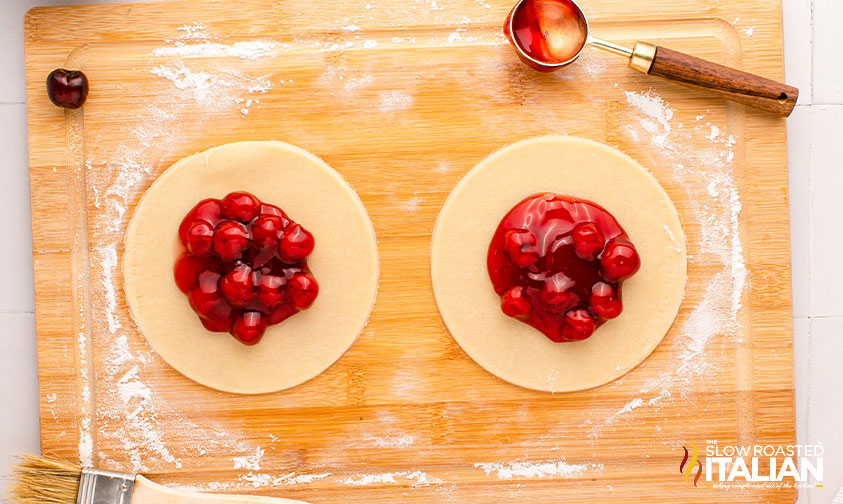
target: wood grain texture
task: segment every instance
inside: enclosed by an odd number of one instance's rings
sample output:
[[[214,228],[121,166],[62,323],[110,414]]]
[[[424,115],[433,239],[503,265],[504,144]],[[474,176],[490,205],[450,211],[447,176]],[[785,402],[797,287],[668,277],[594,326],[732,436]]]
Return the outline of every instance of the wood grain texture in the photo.
[[[798,97],[798,89],[776,81],[758,76],[663,47],[657,45],[655,54],[649,74],[663,77],[702,91],[739,103],[785,116],[789,116],[796,104]]]
[[[589,53],[559,74],[540,75],[522,66],[498,32],[511,5],[509,1],[380,2],[326,0],[314,11],[309,0],[246,0],[238,2],[180,0],[171,2],[34,9],[26,18],[26,66],[42,439],[43,450],[75,458],[89,437],[94,462],[109,469],[141,468],[155,482],[286,497],[314,503],[533,502],[645,500],[649,502],[793,502],[794,490],[693,488],[678,473],[683,443],[794,443],[786,151],[783,120],[628,70],[621,59]],[[689,282],[684,308],[664,342],[645,362],[622,379],[594,390],[554,395],[523,390],[492,377],[467,358],[446,331],[437,312],[429,282],[429,241],[438,210],[456,181],[476,163],[504,144],[547,132],[576,134],[618,146],[653,172],[678,206],[690,245]],[[357,190],[375,225],[381,261],[380,293],[368,327],[345,356],[318,378],[283,393],[248,398],[215,392],[188,381],[161,361],[135,330],[122,297],[120,263],[124,227],[143,192],[162,171],[182,157],[228,141],[274,139],[294,143],[324,158]],[[596,34],[623,44],[648,39],[756,74],[782,78],[779,2],[759,11],[754,1],[653,0],[645,12],[625,0],[595,0],[586,6]],[[736,334],[719,333],[706,342],[699,362],[706,365],[686,379],[674,375],[690,343],[682,330],[721,267],[701,247],[703,225],[690,194],[707,191],[677,177],[677,163],[692,169],[725,152],[727,135],[733,136],[731,175],[742,201],[738,224],[749,275]],[[286,45],[265,58],[166,58],[150,54],[185,34],[176,28],[202,22],[219,44],[270,39]],[[254,96],[234,86],[211,106],[151,70],[181,67],[188,70],[231,79],[233,74],[271,80],[272,91]],[[85,109],[68,113],[51,105],[44,93],[44,77],[58,65],[83,69],[92,82]],[[624,93],[652,90],[673,108],[671,137],[681,150],[658,149]],[[486,462],[562,462],[587,468],[570,476],[502,479],[473,465]],[[233,459],[255,453],[264,450],[259,469],[236,468]],[[287,484],[292,474],[332,474],[305,484]],[[753,18],[752,39],[726,21]],[[666,398],[642,392],[664,377]],[[259,98],[244,117],[236,99]],[[711,142],[707,122],[721,129],[720,143]],[[616,415],[637,397],[645,403],[631,412]],[[148,398],[122,386],[139,383],[147,388]],[[439,481],[421,483],[411,472],[420,470]],[[367,476],[382,477],[372,484],[357,484]]]

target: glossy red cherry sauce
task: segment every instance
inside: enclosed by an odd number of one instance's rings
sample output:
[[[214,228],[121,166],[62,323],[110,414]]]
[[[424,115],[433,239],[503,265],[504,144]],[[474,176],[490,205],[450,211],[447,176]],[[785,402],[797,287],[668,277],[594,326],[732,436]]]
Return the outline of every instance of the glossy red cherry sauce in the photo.
[[[175,265],[174,274],[177,287],[187,295],[189,303],[206,329],[215,332],[228,332],[243,344],[254,345],[260,341],[267,326],[279,323],[299,311],[311,307],[318,294],[318,284],[308,268],[306,259],[315,246],[313,236],[300,225],[294,222],[278,207],[260,202],[255,196],[244,192],[233,192],[223,198],[202,200],[185,216],[179,228],[179,238],[185,249]]]
[[[588,201],[550,193],[541,193],[529,197],[518,204],[505,215],[494,234],[488,250],[487,267],[494,289],[502,299],[501,309],[507,315],[518,319],[538,329],[554,342],[583,340],[591,336],[596,328],[609,319],[617,317],[622,311],[621,282],[635,273],[640,265],[638,254],[623,229],[610,213],[598,205]]]

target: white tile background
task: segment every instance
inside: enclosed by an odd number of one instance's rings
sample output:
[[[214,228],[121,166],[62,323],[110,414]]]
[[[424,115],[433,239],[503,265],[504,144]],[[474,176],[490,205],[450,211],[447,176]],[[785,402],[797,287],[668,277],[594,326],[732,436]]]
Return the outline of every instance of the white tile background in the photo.
[[[830,504],[843,482],[843,400],[840,387],[843,377],[843,219],[843,81],[843,0],[783,0],[786,81],[800,89],[799,105],[788,121],[791,236],[792,254],[797,433],[799,443],[823,443],[825,450],[825,486],[800,492],[799,504]],[[4,244],[0,249],[0,359],[0,478],[6,475],[11,453],[39,452],[33,293],[23,66],[23,15],[34,5],[101,3],[105,0],[0,0],[0,68],[12,70],[0,79],[0,152],[4,161],[0,170],[0,200],[4,207],[0,215],[0,232]],[[761,9],[766,0],[758,0]]]

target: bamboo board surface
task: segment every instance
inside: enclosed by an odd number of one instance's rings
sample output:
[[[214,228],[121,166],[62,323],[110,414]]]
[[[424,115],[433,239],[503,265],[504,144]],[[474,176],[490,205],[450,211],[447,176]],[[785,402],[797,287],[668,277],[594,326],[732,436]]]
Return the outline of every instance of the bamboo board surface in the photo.
[[[26,16],[26,62],[42,441],[42,449],[111,469],[140,470],[157,482],[227,492],[251,492],[322,503],[357,502],[532,502],[644,500],[651,502],[793,502],[795,490],[696,488],[679,473],[683,445],[794,443],[789,250],[784,121],[630,71],[622,59],[589,51],[564,73],[541,75],[521,66],[499,33],[509,0],[324,1],[315,10],[309,0],[188,1],[34,9]],[[618,381],[587,391],[553,395],[520,389],[489,375],[459,350],[440,320],[429,283],[429,238],[439,208],[460,176],[495,149],[524,137],[564,132],[603,141],[622,149],[653,172],[677,204],[689,239],[689,284],[682,311],[666,339],[643,364]],[[156,176],[181,157],[229,141],[275,139],[301,146],[326,160],[358,191],[372,218],[380,247],[380,293],[368,327],[347,354],[318,378],[283,393],[247,397],[214,392],[185,379],[152,353],[129,319],[121,289],[122,236],[135,204]],[[645,5],[616,0],[592,0],[583,5],[597,36],[618,42],[651,41],[776,79],[782,79],[780,2],[760,8],[755,0],[656,0]],[[58,66],[84,69],[92,84],[85,109],[66,112],[51,105],[44,92],[44,76]],[[736,291],[742,308],[731,317],[736,255],[747,264],[746,289]],[[186,54],[207,41],[205,56]],[[711,290],[725,281],[732,291]],[[725,261],[715,241],[727,246]]]

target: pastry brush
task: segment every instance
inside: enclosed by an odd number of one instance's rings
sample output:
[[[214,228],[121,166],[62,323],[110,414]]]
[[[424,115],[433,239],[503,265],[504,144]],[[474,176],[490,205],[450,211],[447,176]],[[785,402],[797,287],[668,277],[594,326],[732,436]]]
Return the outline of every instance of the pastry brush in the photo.
[[[308,504],[302,501],[261,496],[216,494],[170,488],[155,483],[140,475],[90,468],[83,468],[62,459],[40,456],[20,456],[21,462],[13,467],[13,481],[10,498],[11,504]]]

